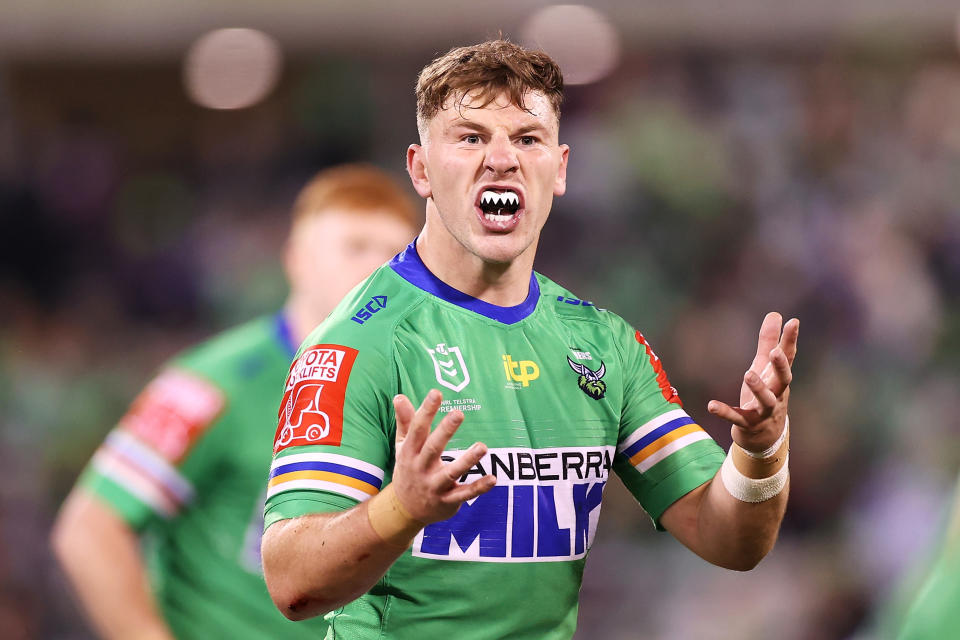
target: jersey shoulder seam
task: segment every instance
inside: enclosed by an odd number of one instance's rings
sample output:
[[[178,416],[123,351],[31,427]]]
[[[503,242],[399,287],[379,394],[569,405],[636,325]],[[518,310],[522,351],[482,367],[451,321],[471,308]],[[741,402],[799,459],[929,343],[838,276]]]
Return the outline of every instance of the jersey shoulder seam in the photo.
[[[575,322],[585,322],[600,325],[605,325],[609,326],[609,322],[604,318],[598,316],[594,317],[580,316],[569,313],[563,313],[554,309],[553,313],[555,317],[562,321],[569,320]]]
[[[417,289],[413,292],[416,297],[408,307],[398,315],[392,322],[389,334],[390,339],[389,344],[389,351],[390,361],[392,365],[390,371],[392,385],[392,389],[399,391],[399,381],[397,371],[397,333],[399,325],[415,310],[424,304],[427,298],[425,292]],[[394,272],[394,275],[402,279],[404,284],[412,287],[413,285]]]

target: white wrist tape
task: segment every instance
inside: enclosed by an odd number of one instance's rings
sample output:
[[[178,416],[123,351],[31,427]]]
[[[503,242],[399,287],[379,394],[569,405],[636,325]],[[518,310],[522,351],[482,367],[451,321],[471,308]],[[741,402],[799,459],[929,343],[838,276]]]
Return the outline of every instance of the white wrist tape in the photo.
[[[784,429],[775,443],[762,452],[756,453],[743,449],[744,453],[753,458],[758,459],[764,459],[773,456],[780,448],[788,434],[789,430],[789,416],[786,416]]]
[[[788,468],[789,453],[780,470],[772,476],[760,479],[752,479],[742,474],[736,467],[729,452],[721,467],[721,479],[727,491],[735,498],[744,502],[757,503],[765,501],[779,494],[786,485],[789,474]]]

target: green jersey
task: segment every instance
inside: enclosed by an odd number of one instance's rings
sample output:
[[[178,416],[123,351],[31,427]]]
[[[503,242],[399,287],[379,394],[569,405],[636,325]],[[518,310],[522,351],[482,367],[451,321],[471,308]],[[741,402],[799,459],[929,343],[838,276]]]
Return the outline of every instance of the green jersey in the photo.
[[[283,316],[256,320],[212,339],[175,359],[147,386],[95,454],[80,483],[108,505],[135,530],[146,534],[145,554],[155,597],[169,626],[178,638],[303,638],[320,636],[327,628],[322,619],[306,624],[289,622],[276,609],[267,592],[260,569],[259,550],[263,527],[264,482],[270,465],[269,450],[281,384],[294,352]]]
[[[956,637],[960,624],[960,563],[960,485],[955,489],[949,521],[946,527],[940,547],[918,588],[910,580],[904,584],[899,598],[886,609],[894,612],[883,621],[887,624],[881,630],[880,637],[901,640],[937,640]],[[908,586],[913,588],[906,592]]]
[[[945,550],[932,569],[929,575],[918,592],[903,621],[902,626],[896,636],[897,640],[938,640],[955,637],[960,626],[960,561],[960,551],[954,548]]]
[[[490,473],[497,477],[496,487],[462,506],[453,518],[428,525],[368,594],[327,615],[329,639],[515,638],[569,638],[575,631],[579,591],[585,560],[596,530],[602,495],[612,468],[655,522],[674,501],[713,477],[725,455],[713,440],[686,415],[658,360],[641,335],[614,314],[596,308],[538,274],[532,274],[527,300],[515,307],[498,307],[471,297],[446,285],[425,268],[413,244],[354,290],[306,341],[290,370],[280,411],[265,516],[266,527],[281,519],[345,509],[373,496],[389,482],[394,462],[395,419],[391,398],[403,392],[417,405],[431,387],[444,391],[442,412],[460,409],[466,417],[442,457],[450,461],[479,440],[488,445],[487,455],[460,480],[471,481]]]

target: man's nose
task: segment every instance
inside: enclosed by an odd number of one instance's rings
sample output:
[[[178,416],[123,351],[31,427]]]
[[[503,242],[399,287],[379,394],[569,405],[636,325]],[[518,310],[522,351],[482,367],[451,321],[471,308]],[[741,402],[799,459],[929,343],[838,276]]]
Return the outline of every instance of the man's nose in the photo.
[[[516,172],[519,166],[516,150],[508,136],[500,134],[496,134],[491,138],[486,150],[485,164],[485,168],[489,171],[497,175],[507,175]]]

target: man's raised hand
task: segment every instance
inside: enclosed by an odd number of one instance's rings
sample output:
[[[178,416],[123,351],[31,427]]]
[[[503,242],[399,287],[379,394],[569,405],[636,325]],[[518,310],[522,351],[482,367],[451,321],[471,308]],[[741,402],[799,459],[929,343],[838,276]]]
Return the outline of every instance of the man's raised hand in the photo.
[[[750,367],[745,374],[741,390],[739,407],[732,407],[718,400],[708,402],[708,410],[715,415],[732,423],[731,434],[734,441],[747,451],[756,452],[764,451],[778,440],[785,427],[789,396],[789,386],[792,379],[791,367],[797,352],[799,321],[795,317],[783,325],[780,313],[772,312],[766,315],[761,326],[756,354]]]
[[[394,398],[397,425],[396,436],[396,461],[392,482],[398,500],[413,519],[425,524],[451,518],[462,503],[489,491],[496,483],[496,477],[488,475],[469,483],[459,484],[458,479],[468,471],[485,455],[487,448],[482,442],[475,443],[452,462],[443,462],[440,457],[450,439],[464,420],[463,413],[458,410],[448,412],[431,433],[431,425],[441,405],[443,395],[434,388],[429,392],[419,408],[415,410],[410,400],[402,393]]]

